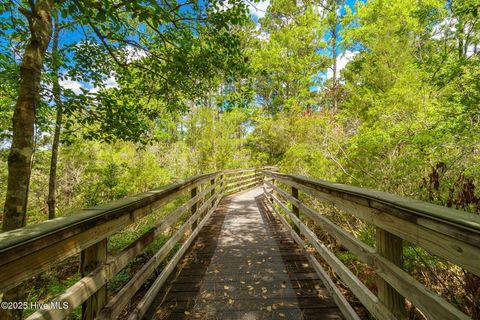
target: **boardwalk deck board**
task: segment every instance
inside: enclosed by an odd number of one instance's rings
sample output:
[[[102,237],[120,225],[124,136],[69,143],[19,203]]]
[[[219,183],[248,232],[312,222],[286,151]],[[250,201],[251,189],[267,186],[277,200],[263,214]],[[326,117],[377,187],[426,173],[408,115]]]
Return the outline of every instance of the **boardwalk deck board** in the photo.
[[[187,252],[158,295],[145,316],[146,319],[299,319],[342,319],[341,313],[308,261],[281,223],[259,204],[263,196],[258,188],[223,199],[219,207]]]

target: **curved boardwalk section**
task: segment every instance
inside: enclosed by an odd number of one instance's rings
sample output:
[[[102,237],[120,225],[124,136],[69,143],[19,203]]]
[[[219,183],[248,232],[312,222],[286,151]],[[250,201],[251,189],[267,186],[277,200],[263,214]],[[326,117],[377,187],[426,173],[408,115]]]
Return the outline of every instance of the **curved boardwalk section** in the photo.
[[[144,318],[151,319],[265,319],[341,319],[341,314],[316,274],[301,251],[293,241],[289,233],[272,215],[265,204],[261,189],[258,188],[225,198],[192,245],[155,300]]]

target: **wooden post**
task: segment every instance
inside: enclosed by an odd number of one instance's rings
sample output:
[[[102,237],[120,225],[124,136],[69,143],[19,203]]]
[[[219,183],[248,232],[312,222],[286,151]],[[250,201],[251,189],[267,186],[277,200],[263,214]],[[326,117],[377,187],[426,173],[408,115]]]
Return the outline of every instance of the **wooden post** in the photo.
[[[215,195],[215,191],[216,191],[214,187],[211,191],[210,197],[214,197]],[[211,179],[210,183],[212,187],[215,183],[215,178],[214,178],[212,179]],[[214,206],[214,202],[216,201],[212,201],[211,206],[212,207]]]
[[[292,196],[296,199],[299,199],[299,196],[298,189],[294,187],[291,187],[291,192]],[[292,201],[292,211],[295,215],[298,219],[299,217],[299,209],[297,206],[296,207]],[[296,233],[299,234],[300,232],[299,228],[295,225],[294,224],[293,228]]]
[[[191,214],[192,216],[196,213],[197,209],[197,205],[199,201],[199,199],[191,208]],[[197,187],[195,187],[191,189],[191,198],[195,197],[197,195],[197,191],[198,191]],[[195,229],[197,225],[197,221],[194,221],[192,225],[192,232]]]
[[[107,258],[107,239],[105,239],[87,248],[81,252],[80,269],[82,277],[86,276],[101,264],[105,262]],[[104,285],[88,299],[82,304],[82,320],[92,320],[96,318],[107,302],[107,287]]]
[[[399,267],[403,269],[403,239],[378,227],[376,229],[376,249],[378,253]],[[377,281],[378,297],[380,301],[384,303],[387,308],[399,319],[406,319],[405,298],[401,295],[383,279],[379,276],[377,276]]]

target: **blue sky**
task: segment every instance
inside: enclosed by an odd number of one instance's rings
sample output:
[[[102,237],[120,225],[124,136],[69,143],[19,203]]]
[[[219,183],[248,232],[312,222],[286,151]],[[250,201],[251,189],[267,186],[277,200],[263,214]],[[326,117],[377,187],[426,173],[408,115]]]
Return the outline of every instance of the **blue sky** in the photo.
[[[79,26],[74,29],[72,30],[63,30],[60,39],[60,45],[63,46],[79,42],[85,38],[82,30]],[[264,0],[257,3],[247,2],[248,8],[253,21],[258,22],[260,18],[264,17],[269,4],[271,0]],[[68,89],[70,89],[76,92],[80,92],[81,87],[88,89],[95,90],[90,84],[67,79],[63,79],[62,82],[62,86]],[[343,69],[348,61],[355,55],[355,52],[349,51],[339,55],[338,62],[339,69]],[[114,87],[117,85],[113,76],[105,80],[105,87]],[[354,10],[354,3],[367,0],[346,0],[345,6],[347,6]],[[332,72],[330,70],[321,74],[320,77],[325,80],[331,77]],[[7,44],[3,41],[2,44],[2,38],[0,35],[0,47],[6,48]],[[345,14],[345,8],[342,7],[340,11],[341,15]],[[0,18],[5,17],[5,13],[0,13]],[[327,40],[329,36],[327,34],[326,39]]]

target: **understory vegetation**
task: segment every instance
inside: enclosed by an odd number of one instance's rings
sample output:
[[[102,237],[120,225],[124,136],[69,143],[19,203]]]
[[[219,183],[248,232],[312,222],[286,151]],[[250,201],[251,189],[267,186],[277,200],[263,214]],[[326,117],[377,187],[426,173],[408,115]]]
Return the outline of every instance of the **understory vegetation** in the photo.
[[[136,2],[102,1],[36,1],[0,1],[0,202],[5,203],[3,221],[4,231],[76,213],[80,208],[93,207],[203,173],[229,169],[273,165],[283,172],[378,190],[461,210],[467,215],[480,215],[480,6],[477,0],[305,1],[271,0],[263,13],[255,4],[238,0],[176,3],[165,1]],[[404,244],[404,270],[475,319],[480,319],[480,278],[409,243]],[[30,300],[51,298],[78,280],[78,262],[76,258],[39,277],[27,289]],[[375,229],[370,225],[305,195],[305,202],[368,245],[375,246]],[[30,62],[28,54],[37,33],[35,20],[47,7],[52,20],[48,39],[33,68],[40,70],[36,84],[25,78],[24,66]],[[318,237],[374,292],[375,273],[317,228]],[[110,250],[117,251],[139,235],[178,203],[110,239]],[[113,293],[132,276],[135,262],[108,285]],[[169,238],[165,234],[144,253],[146,259]],[[422,315],[412,306],[408,318],[423,319]],[[356,298],[338,283],[353,302]],[[71,317],[80,317],[78,309]]]

